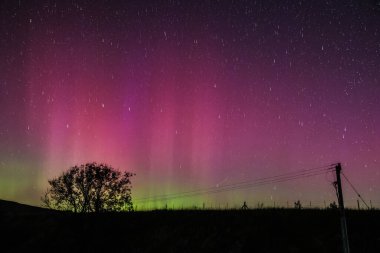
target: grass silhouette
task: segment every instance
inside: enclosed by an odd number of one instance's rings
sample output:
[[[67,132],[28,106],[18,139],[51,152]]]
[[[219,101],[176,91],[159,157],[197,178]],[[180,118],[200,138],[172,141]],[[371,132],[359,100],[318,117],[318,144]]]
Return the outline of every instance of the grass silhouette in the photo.
[[[0,222],[3,233],[2,238],[2,252],[79,252],[109,252],[113,251],[126,252],[341,252],[341,246],[339,216],[337,210],[292,209],[216,210],[167,210],[145,211],[123,213],[77,214],[66,212],[59,212],[7,202],[0,201]],[[376,210],[367,211],[347,210],[347,218],[351,252],[380,252],[380,211]]]

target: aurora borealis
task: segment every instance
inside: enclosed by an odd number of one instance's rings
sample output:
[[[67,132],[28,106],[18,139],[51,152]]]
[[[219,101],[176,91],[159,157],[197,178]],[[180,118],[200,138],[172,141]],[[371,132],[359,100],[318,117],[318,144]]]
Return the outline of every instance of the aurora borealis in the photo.
[[[375,1],[179,1],[57,1],[7,1],[0,3],[0,198],[37,204],[47,185],[47,180],[76,164],[92,161],[105,162],[118,169],[137,173],[132,181],[134,198],[221,185],[247,179],[316,167],[340,161],[346,174],[365,198],[380,207],[380,183],[379,165],[380,153],[380,10]],[[285,203],[297,200],[312,201],[317,205],[335,200],[330,175],[322,177],[215,195],[199,196],[189,204],[206,202],[215,205],[221,203],[240,204],[243,199],[253,204],[257,201]],[[344,191],[348,204],[355,205],[356,197],[348,187]],[[177,204],[188,201],[179,199]]]

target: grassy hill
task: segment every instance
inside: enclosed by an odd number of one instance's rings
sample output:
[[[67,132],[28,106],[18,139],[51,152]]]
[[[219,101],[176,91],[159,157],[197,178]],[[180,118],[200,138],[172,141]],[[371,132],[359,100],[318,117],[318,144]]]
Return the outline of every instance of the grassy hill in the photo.
[[[302,210],[288,209],[234,210],[228,211],[206,210],[160,211],[124,213],[80,214],[53,212],[45,209],[1,201],[0,206],[0,222],[2,231],[1,244],[1,252],[78,252],[230,252],[341,252],[340,228],[338,212],[332,210]],[[380,211],[356,211],[352,210],[347,212],[349,238],[352,252],[380,252]]]
[[[22,204],[16,202],[4,200],[0,200],[0,215],[11,215],[30,214],[52,212],[52,210],[49,210],[44,208],[33,206]]]

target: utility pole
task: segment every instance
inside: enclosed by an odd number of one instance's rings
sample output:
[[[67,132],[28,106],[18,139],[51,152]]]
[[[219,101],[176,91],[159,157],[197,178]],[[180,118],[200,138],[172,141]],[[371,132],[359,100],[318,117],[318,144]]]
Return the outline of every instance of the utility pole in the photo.
[[[339,163],[335,166],[336,172],[336,177],[337,181],[333,184],[337,187],[338,203],[339,203],[340,215],[341,231],[342,235],[343,251],[345,253],[350,253],[348,237],[346,219],[345,214],[343,197],[341,183],[341,179],[340,174],[342,169],[340,163]]]

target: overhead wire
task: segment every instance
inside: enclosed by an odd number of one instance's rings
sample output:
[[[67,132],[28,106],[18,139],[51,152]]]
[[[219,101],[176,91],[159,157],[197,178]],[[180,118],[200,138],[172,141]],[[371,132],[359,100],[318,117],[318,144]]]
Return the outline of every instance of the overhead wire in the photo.
[[[255,181],[260,181],[269,179],[273,179],[281,177],[294,175],[305,172],[317,170],[322,169],[324,169],[331,166],[332,165],[325,165],[327,166],[316,167],[311,169],[307,169],[291,172],[286,173],[274,176],[266,177],[257,179],[253,179],[242,181],[236,183],[223,185],[217,188],[223,188],[242,184],[251,183]],[[201,192],[209,190],[214,190],[216,186],[202,189],[193,190],[184,192],[168,194],[152,196],[147,197],[139,198],[138,201],[146,199],[165,197],[185,194]]]
[[[269,182],[276,182],[272,180],[275,180],[284,179],[287,177],[301,176],[307,173],[315,172],[317,171],[306,170],[301,171],[293,172],[275,176],[263,178],[252,180],[248,180],[232,184],[230,184],[215,188],[215,187],[190,191],[171,194],[160,195],[158,196],[153,196],[137,199],[136,201],[148,200],[155,199],[153,200],[172,198],[180,197],[186,195],[191,195],[195,194],[195,195],[208,193],[208,192],[229,190],[235,188],[246,187],[248,184],[259,183],[259,184],[264,183],[269,180]]]
[[[361,195],[354,186],[349,180],[346,175],[343,172],[341,173],[345,179],[348,183],[358,196],[368,209],[370,209],[370,208],[364,200]]]
[[[158,198],[156,197],[152,197],[148,199],[141,200],[141,199],[134,202],[143,202],[168,200],[178,198],[187,197],[191,197],[199,195],[215,193],[218,193],[228,191],[238,190],[240,189],[251,188],[268,184],[279,183],[287,181],[314,176],[321,175],[325,173],[325,171],[321,171],[319,172],[315,173],[302,174],[291,177],[284,178],[273,180],[263,181],[255,183],[247,184],[245,185],[231,186],[227,188],[215,188],[211,190],[200,192],[193,193],[179,194],[175,196],[163,196]]]
[[[286,173],[279,175],[251,180],[247,180],[232,184],[216,187],[194,190],[190,191],[177,193],[146,197],[134,200],[137,202],[142,203],[140,202],[160,201],[173,199],[187,197],[191,197],[199,195],[220,193],[221,192],[231,191],[243,189],[256,187],[269,184],[279,183],[292,180],[320,175],[321,175],[332,169],[333,164],[319,167]]]

